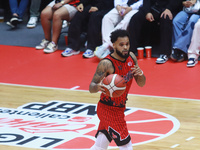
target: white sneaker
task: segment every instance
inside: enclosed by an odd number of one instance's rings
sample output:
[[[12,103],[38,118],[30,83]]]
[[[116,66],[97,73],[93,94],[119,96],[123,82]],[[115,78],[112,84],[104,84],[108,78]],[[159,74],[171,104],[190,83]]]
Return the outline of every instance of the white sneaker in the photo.
[[[101,59],[102,56],[107,49],[108,49],[109,45],[105,43],[105,44],[102,45],[98,47],[97,46],[94,52],[94,55],[99,58]]]
[[[49,41],[45,39],[43,39],[40,44],[35,47],[35,48],[39,50],[42,49],[46,48],[48,44],[50,41]]]
[[[11,28],[15,28],[17,26],[15,25],[8,21],[8,22],[5,23],[11,27]]]
[[[50,42],[47,46],[43,51],[46,53],[51,53],[55,52],[58,48],[58,47],[54,42]]]
[[[105,52],[101,55],[100,59],[103,59],[104,58],[111,53],[109,49],[106,49],[106,51],[103,51]]]
[[[162,54],[158,57],[160,58],[157,58],[156,63],[159,64],[163,64],[168,61],[168,59],[167,55]]]
[[[68,26],[68,22],[65,20],[63,20],[62,24],[62,28],[64,28]]]
[[[15,28],[19,22],[19,17],[17,16],[12,16],[12,19],[11,17],[10,22],[9,20],[6,24],[13,28]]]
[[[199,61],[194,58],[189,58],[187,65],[187,67],[194,67],[198,62]]]
[[[32,28],[36,27],[38,19],[37,17],[30,17],[30,18],[27,24],[27,28]]]
[[[10,23],[16,26],[19,22],[19,17],[17,16],[12,16],[11,20],[10,18]]]
[[[88,49],[83,53],[83,57],[86,58],[90,58],[94,57],[94,52],[92,50]]]
[[[64,51],[60,54],[64,57],[66,57],[79,54],[80,52],[81,51],[77,51],[70,49],[72,48],[66,48],[65,51]]]

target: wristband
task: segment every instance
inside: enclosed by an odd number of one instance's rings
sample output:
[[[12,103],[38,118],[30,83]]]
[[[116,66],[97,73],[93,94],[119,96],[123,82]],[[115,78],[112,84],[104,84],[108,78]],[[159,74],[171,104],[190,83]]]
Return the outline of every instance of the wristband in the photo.
[[[143,75],[143,71],[141,70],[142,73],[138,75],[141,76]]]

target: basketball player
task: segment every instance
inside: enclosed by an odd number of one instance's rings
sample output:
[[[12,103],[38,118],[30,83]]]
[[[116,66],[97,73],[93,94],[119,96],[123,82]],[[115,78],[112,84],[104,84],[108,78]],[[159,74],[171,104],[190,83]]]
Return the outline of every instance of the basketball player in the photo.
[[[128,132],[127,126],[124,113],[127,99],[128,92],[131,86],[132,80],[134,78],[137,84],[141,87],[145,85],[146,79],[143,73],[138,64],[136,57],[133,53],[129,51],[130,46],[129,39],[129,35],[126,30],[119,29],[112,32],[110,37],[113,44],[113,48],[114,52],[109,55],[105,58],[100,61],[98,65],[95,73],[89,87],[89,91],[92,93],[97,93],[95,92],[101,91],[102,93],[100,97],[100,101],[98,103],[97,110],[97,114],[100,120],[98,130],[96,136],[96,143],[92,146],[90,150],[106,150],[111,140],[114,140],[116,144],[120,150],[132,150],[131,138]],[[101,83],[103,78],[110,74],[118,74],[124,77],[126,84],[126,90],[120,97],[114,98],[105,95],[105,92]]]

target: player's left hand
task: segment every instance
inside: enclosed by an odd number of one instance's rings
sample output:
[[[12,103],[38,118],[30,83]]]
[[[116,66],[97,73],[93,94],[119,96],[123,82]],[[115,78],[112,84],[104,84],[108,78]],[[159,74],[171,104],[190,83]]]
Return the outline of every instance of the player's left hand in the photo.
[[[104,86],[102,84],[98,84],[98,88],[99,90],[97,91],[100,91],[105,94],[106,94],[105,91]]]
[[[131,73],[135,76],[142,76],[143,75],[143,71],[139,68],[141,67],[135,65],[132,69],[131,67],[132,71]]]

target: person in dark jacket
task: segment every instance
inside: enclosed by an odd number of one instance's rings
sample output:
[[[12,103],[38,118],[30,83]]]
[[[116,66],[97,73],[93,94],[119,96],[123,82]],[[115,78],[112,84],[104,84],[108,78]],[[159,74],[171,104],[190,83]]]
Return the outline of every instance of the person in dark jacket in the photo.
[[[158,46],[160,55],[158,59],[157,57],[156,63],[158,64],[162,64],[166,62],[171,52],[172,46],[172,21],[176,14],[181,10],[182,6],[182,0],[143,0],[143,5],[137,13],[131,18],[129,26],[129,30],[131,42],[131,50],[132,48],[135,53],[140,44],[142,39],[144,35],[142,34],[145,28],[145,37],[148,37],[147,42],[151,37],[150,36],[151,30],[152,32],[154,28],[158,29],[159,37],[160,42]],[[150,43],[146,43],[144,44],[148,44]]]
[[[101,25],[103,16],[114,7],[114,3],[113,0],[80,0],[81,4],[77,7],[78,11],[72,20],[69,27],[68,32],[68,47],[63,51],[61,55],[65,57],[75,55],[80,53],[80,44],[81,40],[80,37],[83,32],[86,32],[87,42],[87,46],[86,50],[83,54],[84,59],[85,58],[90,58],[94,57],[94,51],[96,47],[96,46],[101,45],[102,40],[101,39]]]

